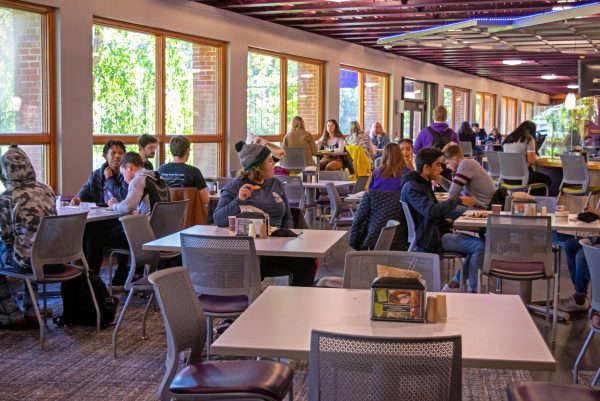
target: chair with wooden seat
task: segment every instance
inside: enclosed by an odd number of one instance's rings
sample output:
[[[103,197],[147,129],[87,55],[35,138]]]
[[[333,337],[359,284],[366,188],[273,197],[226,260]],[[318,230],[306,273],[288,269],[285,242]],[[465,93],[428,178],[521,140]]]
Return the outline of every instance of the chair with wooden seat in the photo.
[[[571,196],[586,196],[584,207],[588,206],[592,196],[600,195],[600,186],[590,186],[590,176],[585,157],[580,155],[574,155],[562,154],[560,155],[562,166],[563,177],[559,189],[559,193],[557,197],[557,202],[563,194]]]
[[[460,336],[410,338],[404,337],[380,337],[344,334],[313,330],[311,334],[309,361],[309,380],[308,399],[324,401],[405,400],[437,400],[462,401],[462,357]]]
[[[266,360],[240,360],[202,361],[202,354],[207,335],[206,321],[202,305],[197,296],[187,271],[181,267],[175,267],[152,273],[148,280],[154,288],[155,295],[161,310],[167,335],[166,371],[159,387],[157,394],[161,401],[180,400],[239,399],[272,401],[284,399],[287,393],[289,401],[293,400],[293,369],[287,364]],[[189,351],[185,365],[180,371],[179,364],[182,353]]]
[[[80,276],[85,276],[92,298],[96,313],[97,332],[100,330],[100,310],[89,277],[89,268],[83,252],[83,235],[87,218],[87,212],[57,216],[46,216],[41,219],[31,252],[31,271],[26,271],[13,267],[0,268],[0,275],[11,277],[25,281],[39,324],[40,336],[40,343],[44,345],[45,337],[46,313],[42,319],[38,303],[37,292],[32,287],[36,284],[41,284],[43,289],[43,308],[47,310],[47,298],[46,285],[50,283],[58,283],[76,278]],[[77,261],[81,262],[79,266],[72,263]],[[47,269],[48,265],[53,265],[53,269]]]
[[[548,196],[549,189],[546,184],[540,183],[528,183],[529,179],[529,171],[526,160],[524,155],[520,153],[514,153],[498,152],[498,156],[500,164],[500,176],[498,180],[499,186],[504,188],[508,191],[512,192],[525,190],[529,193],[533,189],[537,189],[541,188],[545,189],[545,196]],[[521,181],[517,184],[507,183],[506,181]]]

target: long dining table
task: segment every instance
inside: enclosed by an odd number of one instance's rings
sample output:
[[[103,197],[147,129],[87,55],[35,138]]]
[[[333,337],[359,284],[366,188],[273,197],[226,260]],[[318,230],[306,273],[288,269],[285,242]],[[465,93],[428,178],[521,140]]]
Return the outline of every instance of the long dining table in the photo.
[[[62,206],[57,208],[57,215],[77,214],[86,211],[88,212],[87,219],[88,223],[105,220],[116,219],[124,215],[123,213],[119,212],[113,211],[106,207],[97,207],[95,206],[91,207],[87,205],[80,206]]]

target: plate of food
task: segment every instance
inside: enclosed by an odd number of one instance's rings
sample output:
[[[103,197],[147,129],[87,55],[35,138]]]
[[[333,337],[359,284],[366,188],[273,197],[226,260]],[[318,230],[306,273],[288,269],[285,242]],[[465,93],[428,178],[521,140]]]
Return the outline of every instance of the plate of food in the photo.
[[[488,215],[492,213],[491,211],[487,211],[481,210],[482,211],[476,210],[478,211],[467,211],[464,215],[465,217],[475,219],[487,219]]]

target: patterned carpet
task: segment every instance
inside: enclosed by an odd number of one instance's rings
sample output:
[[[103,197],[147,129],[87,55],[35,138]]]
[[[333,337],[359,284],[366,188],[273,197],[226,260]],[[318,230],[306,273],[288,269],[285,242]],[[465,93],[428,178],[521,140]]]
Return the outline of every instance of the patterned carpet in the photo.
[[[96,334],[93,328],[84,327],[58,328],[51,322],[46,345],[42,350],[38,344],[37,331],[31,330],[20,332],[0,331],[0,348],[2,352],[0,368],[0,397],[3,401],[26,400],[156,400],[155,393],[164,372],[164,358],[166,349],[165,332],[160,313],[150,313],[148,323],[148,340],[141,340],[141,318],[145,299],[135,298],[126,316],[119,338],[119,358],[113,359],[111,351],[111,328]],[[528,371],[473,369],[463,369],[463,401],[506,400],[505,389],[509,382],[532,379]],[[298,366],[294,384],[295,400],[306,400],[308,387],[306,364],[303,360]],[[60,304],[55,301],[51,305],[58,308]]]

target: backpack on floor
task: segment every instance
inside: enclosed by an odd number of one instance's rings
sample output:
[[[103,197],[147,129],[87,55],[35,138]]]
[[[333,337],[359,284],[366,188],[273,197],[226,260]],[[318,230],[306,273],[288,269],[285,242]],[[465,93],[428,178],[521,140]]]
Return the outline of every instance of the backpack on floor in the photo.
[[[82,275],[74,279],[62,282],[61,285],[61,294],[63,302],[63,314],[55,318],[54,322],[58,327],[77,325],[96,326],[96,311],[85,276]],[[104,282],[95,274],[90,274],[89,278],[97,300],[101,317],[101,323],[100,327],[104,329],[114,320],[118,304],[118,298],[110,295]]]

